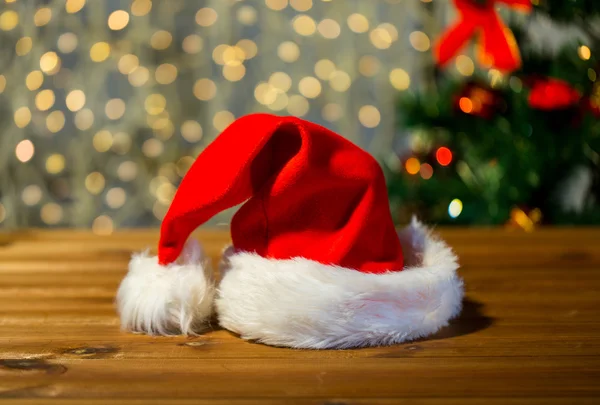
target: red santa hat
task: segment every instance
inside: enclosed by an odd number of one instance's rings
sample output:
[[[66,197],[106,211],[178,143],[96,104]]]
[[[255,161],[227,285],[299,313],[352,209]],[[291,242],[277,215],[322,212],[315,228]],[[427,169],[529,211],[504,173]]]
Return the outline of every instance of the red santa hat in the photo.
[[[220,324],[244,338],[275,345],[303,348],[341,348],[391,344],[422,337],[435,332],[460,312],[463,293],[462,282],[456,273],[457,260],[451,249],[416,221],[398,233],[392,222],[383,172],[373,157],[344,138],[318,125],[296,118],[257,114],[238,119],[201,153],[183,180],[162,225],[157,257],[135,255],[116,299],[124,328],[153,334],[190,333],[200,330],[212,315],[214,301]],[[232,246],[225,252],[221,265],[221,280],[217,288],[198,244],[187,239],[196,228],[221,211],[243,203],[231,222]]]

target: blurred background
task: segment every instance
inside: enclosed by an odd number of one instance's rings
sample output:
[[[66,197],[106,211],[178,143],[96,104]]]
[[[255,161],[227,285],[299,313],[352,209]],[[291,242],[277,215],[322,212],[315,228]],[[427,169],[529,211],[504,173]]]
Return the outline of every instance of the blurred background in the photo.
[[[399,224],[415,213],[430,223],[468,225],[499,225],[530,231],[543,224],[599,224],[600,88],[597,84],[600,6],[592,0],[533,1],[534,11],[526,15],[507,8],[500,15],[513,30],[524,60],[521,69],[506,73],[478,60],[473,46],[467,46],[443,68],[435,63],[432,53],[434,43],[457,16],[453,1],[441,0],[0,0],[0,227],[6,229],[29,227],[84,227],[104,236],[121,227],[159,226],[180,181],[195,158],[233,119],[255,111],[299,116],[330,128],[374,154],[386,171],[393,214]],[[226,227],[234,209],[212,219],[211,225]],[[463,0],[482,8],[494,3],[490,0]]]

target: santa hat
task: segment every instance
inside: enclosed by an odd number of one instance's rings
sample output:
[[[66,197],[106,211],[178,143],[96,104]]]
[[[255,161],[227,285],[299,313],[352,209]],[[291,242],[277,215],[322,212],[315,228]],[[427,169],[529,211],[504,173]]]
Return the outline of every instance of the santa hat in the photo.
[[[135,256],[119,290],[117,300],[123,326],[127,329],[154,334],[180,333],[189,334],[200,330],[210,319],[214,300],[220,325],[244,338],[275,345],[305,348],[339,348],[391,344],[422,337],[435,332],[460,312],[463,293],[461,279],[456,275],[457,260],[451,249],[416,221],[398,234],[392,222],[383,172],[373,157],[344,138],[318,125],[296,118],[257,114],[238,119],[201,153],[183,180],[162,225],[157,257]],[[197,243],[185,241],[196,228],[218,213],[243,202],[231,223],[232,245],[223,256],[220,282],[217,289]]]

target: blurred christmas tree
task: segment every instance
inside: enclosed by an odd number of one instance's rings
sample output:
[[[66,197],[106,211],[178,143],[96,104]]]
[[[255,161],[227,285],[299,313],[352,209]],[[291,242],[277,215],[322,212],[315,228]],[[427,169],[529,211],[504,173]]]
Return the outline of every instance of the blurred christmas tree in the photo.
[[[462,78],[445,69],[434,67],[431,84],[426,91],[402,98],[398,107],[402,118],[401,127],[412,132],[410,151],[400,156],[395,165],[389,165],[389,191],[393,209],[399,222],[406,221],[414,212],[426,221],[442,224],[508,224],[531,231],[537,224],[600,223],[600,74],[600,33],[599,29],[600,2],[592,0],[534,0],[532,13],[511,21],[515,40],[521,50],[522,64],[515,57],[515,69],[512,73],[502,72],[496,63],[486,67],[485,58],[481,59],[482,72],[474,72],[474,64],[468,56],[460,55],[453,61]],[[565,34],[558,34],[563,43],[557,50],[539,43],[540,21],[552,25],[555,32],[572,26],[579,34],[575,40],[564,41]],[[487,7],[494,12],[494,1],[454,0],[458,7],[469,7],[474,14]],[[505,0],[509,5],[524,2]],[[510,34],[506,46],[512,43]]]

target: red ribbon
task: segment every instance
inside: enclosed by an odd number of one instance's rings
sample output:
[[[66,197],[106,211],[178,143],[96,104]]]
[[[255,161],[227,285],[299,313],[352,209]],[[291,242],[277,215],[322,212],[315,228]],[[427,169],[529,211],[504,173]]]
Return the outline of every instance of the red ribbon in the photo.
[[[532,9],[531,0],[488,0],[484,2],[473,0],[453,0],[460,16],[459,20],[445,32],[439,40],[434,50],[434,54],[440,67],[447,64],[465,45],[475,35],[479,35],[479,57],[481,65],[494,67],[502,71],[508,72],[518,69],[521,65],[521,58],[515,38],[509,28],[503,23],[495,9],[497,3],[502,3],[510,7],[528,12]]]

